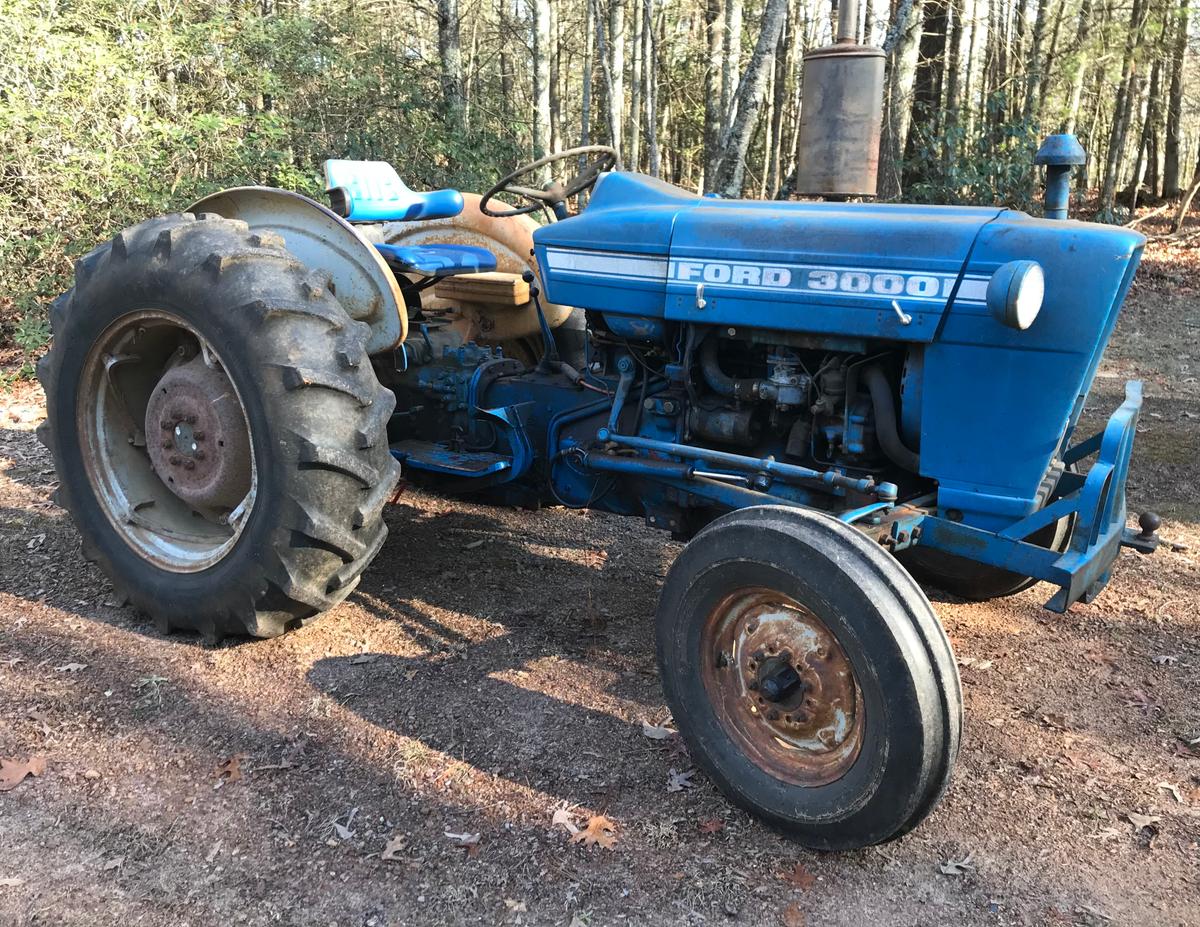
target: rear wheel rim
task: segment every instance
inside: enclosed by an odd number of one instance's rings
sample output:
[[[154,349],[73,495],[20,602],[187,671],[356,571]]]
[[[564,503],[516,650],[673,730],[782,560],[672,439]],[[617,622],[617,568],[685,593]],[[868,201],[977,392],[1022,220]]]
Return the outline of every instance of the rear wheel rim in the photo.
[[[862,695],[852,665],[834,634],[811,610],[785,594],[762,587],[740,588],[721,599],[705,618],[702,634],[701,677],[719,725],[756,766],[785,783],[809,787],[829,784],[844,775],[857,760],[863,744],[864,716]]]
[[[174,313],[159,309],[146,309],[117,318],[95,341],[84,362],[77,395],[77,421],[83,465],[97,501],[118,536],[143,559],[169,572],[192,573],[214,566],[232,550],[243,533],[257,496],[258,480],[251,431],[245,405],[220,356],[200,333]]]

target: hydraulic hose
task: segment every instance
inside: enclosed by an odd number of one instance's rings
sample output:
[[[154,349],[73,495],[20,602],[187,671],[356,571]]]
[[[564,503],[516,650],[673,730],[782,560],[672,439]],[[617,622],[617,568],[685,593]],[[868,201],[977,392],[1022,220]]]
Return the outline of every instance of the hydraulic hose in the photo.
[[[894,399],[890,385],[882,369],[877,365],[871,365],[862,369],[862,376],[871,398],[874,414],[876,434],[880,446],[887,457],[903,469],[915,473],[919,472],[920,459],[918,454],[904,445],[898,433]]]
[[[743,400],[754,399],[774,399],[774,385],[767,381],[752,378],[738,379],[726,375],[720,366],[718,354],[719,340],[715,335],[710,335],[702,344],[699,357],[702,374],[707,385],[716,393],[720,395]]]

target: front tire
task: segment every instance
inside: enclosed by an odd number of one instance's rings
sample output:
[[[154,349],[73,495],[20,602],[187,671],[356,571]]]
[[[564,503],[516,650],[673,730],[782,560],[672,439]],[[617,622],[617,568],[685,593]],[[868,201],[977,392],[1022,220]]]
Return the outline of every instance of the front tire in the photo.
[[[117,590],[165,629],[195,629],[213,641],[227,634],[273,637],[336,605],[350,593],[387,536],[381,511],[399,475],[384,433],[395,398],[379,386],[364,350],[369,328],[347,317],[322,274],[308,270],[286,251],[282,238],[218,216],[181,214],[150,220],[121,233],[77,262],[75,287],[52,306],[53,347],[38,366],[49,416],[39,432],[53,455],[59,480],[58,501],[70,513],[82,537],[83,553],[107,574]]]
[[[950,643],[920,588],[888,554],[853,529],[825,515],[783,506],[760,506],[734,512],[711,523],[690,542],[668,572],[657,615],[658,658],[667,701],[695,761],[730,799],[814,849],[841,850],[876,844],[901,836],[928,815],[946,788],[958,749],[961,729],[961,691]]]

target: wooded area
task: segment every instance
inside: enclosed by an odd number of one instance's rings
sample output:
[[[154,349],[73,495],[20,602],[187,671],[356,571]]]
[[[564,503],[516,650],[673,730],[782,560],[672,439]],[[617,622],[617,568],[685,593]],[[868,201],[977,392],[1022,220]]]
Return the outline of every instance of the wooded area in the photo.
[[[803,52],[830,43],[838,10],[823,0],[306,0],[9,0],[0,13],[0,294],[0,316],[21,340],[44,337],[44,302],[63,288],[70,262],[104,234],[225,185],[260,182],[319,194],[319,164],[327,156],[387,159],[415,189],[449,184],[480,190],[517,162],[579,144],[612,143],[626,165],[691,188],[752,197],[785,197],[791,190],[801,115]],[[1075,131],[1090,156],[1077,186],[1099,192],[1087,211],[1108,222],[1127,219],[1132,205],[1179,195],[1200,173],[1200,29],[1188,0],[891,0],[859,0],[859,39],[885,49],[887,69],[880,184],[883,197],[936,202],[1004,203],[1035,210],[1039,184],[1031,156],[1045,133]]]

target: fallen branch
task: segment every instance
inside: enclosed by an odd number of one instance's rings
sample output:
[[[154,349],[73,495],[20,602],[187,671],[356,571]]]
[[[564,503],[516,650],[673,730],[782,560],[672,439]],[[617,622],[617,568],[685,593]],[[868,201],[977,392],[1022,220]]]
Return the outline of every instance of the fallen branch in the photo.
[[[1182,199],[1171,234],[1178,234],[1182,228],[1193,199],[1200,190],[1200,171],[1198,171],[1196,177],[1187,193]]]
[[[1124,227],[1129,228],[1133,228],[1143,222],[1160,214],[1166,210],[1170,204],[1165,203],[1151,211],[1139,217],[1134,218],[1127,222]]]

